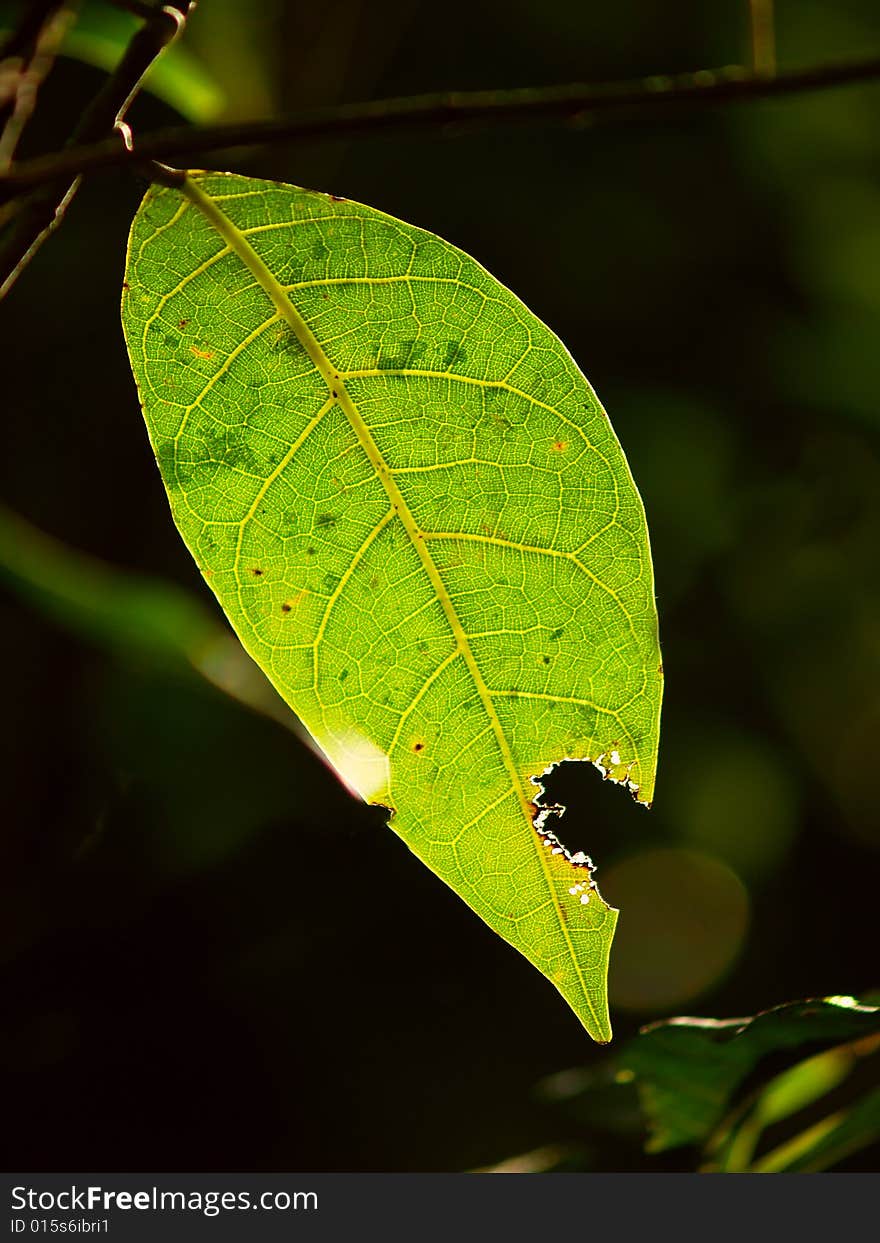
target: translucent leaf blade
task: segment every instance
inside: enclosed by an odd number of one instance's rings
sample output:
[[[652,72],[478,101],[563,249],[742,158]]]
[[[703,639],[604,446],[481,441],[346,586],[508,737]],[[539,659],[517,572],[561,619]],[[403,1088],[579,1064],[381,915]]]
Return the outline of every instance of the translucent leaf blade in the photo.
[[[610,1039],[605,980],[616,914],[536,816],[534,777],[564,758],[594,760],[648,803],[653,791],[662,682],[649,546],[643,509],[620,446],[592,390],[559,340],[475,261],[438,238],[367,207],[289,186],[220,174],[197,174],[183,189],[151,189],[132,224],[122,319],[148,427],[178,527],[240,638],[348,783],[367,799],[394,809],[391,825],[419,857],[558,987],[596,1040]]]

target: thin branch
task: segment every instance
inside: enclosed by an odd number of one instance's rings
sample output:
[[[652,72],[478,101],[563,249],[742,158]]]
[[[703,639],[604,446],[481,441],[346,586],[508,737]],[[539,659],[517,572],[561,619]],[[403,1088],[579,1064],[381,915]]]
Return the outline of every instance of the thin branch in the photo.
[[[27,58],[31,54],[34,44],[47,20],[51,17],[52,12],[60,6],[61,0],[31,0],[22,5],[22,11],[18,23],[5,37],[0,47],[0,61],[16,58]]]
[[[0,139],[0,170],[9,170],[23,132],[34,110],[39,90],[51,70],[63,39],[75,17],[75,4],[66,0],[56,0],[47,10],[43,23],[35,36],[28,55],[8,58],[0,65],[0,74],[8,80],[9,98],[6,97],[5,83],[0,88],[0,108],[4,108],[8,114]]]
[[[33,0],[28,4],[23,4],[18,21],[4,37],[0,46],[0,126],[5,127],[15,111],[19,88],[33,58],[44,31],[52,22],[56,13],[64,4],[64,0]]]
[[[112,130],[121,123],[131,103],[139,90],[144,76],[155,60],[182,30],[191,0],[180,1],[157,8],[133,36],[116,68],[84,113],[70,140],[70,148],[91,142],[108,130]]]
[[[177,0],[156,10],[132,38],[120,62],[83,114],[64,151],[70,156],[81,144],[93,144],[108,134],[119,133],[109,142],[117,152],[127,152],[130,144],[124,117],[141,84],[144,75],[158,56],[181,31],[190,7],[190,0]],[[79,172],[55,168],[37,184],[35,191],[20,204],[0,248],[0,299],[7,293],[35,253],[60,222],[79,186]],[[20,190],[0,178],[0,198],[7,198]]]
[[[24,161],[0,178],[0,191],[15,192],[37,186],[58,175],[70,176],[147,159],[178,161],[180,157],[283,141],[338,138],[400,130],[451,127],[457,133],[466,126],[520,122],[565,121],[583,125],[625,119],[635,115],[661,115],[666,111],[772,98],[880,80],[880,56],[792,71],[768,79],[738,66],[601,86],[578,84],[547,88],[433,94],[316,109],[273,120],[159,130],[139,137],[136,153],[128,153],[110,140]]]

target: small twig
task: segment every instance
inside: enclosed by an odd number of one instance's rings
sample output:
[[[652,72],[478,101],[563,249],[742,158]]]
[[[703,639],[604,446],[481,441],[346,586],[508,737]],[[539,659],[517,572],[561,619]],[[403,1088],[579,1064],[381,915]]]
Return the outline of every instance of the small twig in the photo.
[[[110,140],[115,150],[129,154],[124,117],[141,84],[143,77],[156,58],[180,32],[190,7],[190,0],[178,0],[155,10],[144,24],[133,36],[118,66],[88,107],[74,131],[65,150],[69,155],[81,144],[90,144],[116,130],[125,141]],[[80,173],[55,168],[23,203],[11,223],[0,251],[0,299],[7,293],[33,256],[60,221],[79,186]],[[15,193],[19,190],[0,179],[0,195]]]
[[[770,79],[736,67],[602,86],[578,84],[547,88],[436,94],[321,108],[274,120],[166,129],[139,136],[136,154],[129,154],[113,141],[106,141],[27,160],[0,177],[0,188],[15,192],[35,186],[60,175],[70,176],[146,159],[177,160],[181,157],[283,141],[337,138],[394,131],[451,126],[455,134],[467,126],[555,120],[585,124],[616,121],[636,115],[656,115],[683,108],[768,99],[880,79],[880,56],[867,59],[790,71]]]
[[[749,0],[752,66],[755,75],[766,78],[773,78],[776,73],[776,59],[774,17],[774,0]]]
[[[5,37],[0,47],[0,61],[16,58],[28,58],[43,27],[55,9],[59,8],[62,0],[32,0],[22,5],[22,12],[18,23]]]
[[[5,34],[0,47],[0,127],[5,127],[15,111],[18,91],[23,77],[34,54],[43,31],[52,21],[56,12],[63,6],[65,0],[32,0],[22,5],[18,22]]]
[[[75,16],[75,4],[66,0],[59,0],[49,8],[42,25],[34,38],[32,51],[28,57],[10,57],[0,65],[0,74],[9,79],[9,100],[5,98],[6,91],[0,90],[0,105],[7,105],[8,116],[0,138],[0,170],[5,171],[10,167],[23,131],[33,112],[40,87],[50,72],[61,43]]]
[[[159,55],[181,32],[191,5],[190,0],[180,0],[157,8],[133,36],[119,64],[84,113],[70,140],[70,149],[92,141],[110,129],[115,129],[123,120],[127,111],[140,88],[145,74]]]
[[[171,188],[180,189],[186,181],[188,175],[186,170],[177,169],[155,160],[137,162],[136,170],[150,181]]]

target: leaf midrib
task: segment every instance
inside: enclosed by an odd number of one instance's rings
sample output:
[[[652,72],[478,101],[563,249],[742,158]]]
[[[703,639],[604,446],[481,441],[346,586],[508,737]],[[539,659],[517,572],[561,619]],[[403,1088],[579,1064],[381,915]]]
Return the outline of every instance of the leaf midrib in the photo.
[[[182,194],[200,211],[233,253],[237,255],[289,325],[347,418],[396,511],[430,581],[455,639],[458,652],[464,659],[490,723],[514,792],[519,802],[553,905],[560,931],[567,947],[587,1006],[599,1032],[605,1033],[605,1025],[595,1008],[576,954],[540,838],[534,827],[533,816],[535,805],[524,792],[514,758],[490,693],[471,649],[467,636],[440,574],[411,511],[356,404],[348,393],[343,376],[333,365],[305,320],[290,299],[288,290],[281,284],[235,224],[197,184],[190,175],[180,188]]]

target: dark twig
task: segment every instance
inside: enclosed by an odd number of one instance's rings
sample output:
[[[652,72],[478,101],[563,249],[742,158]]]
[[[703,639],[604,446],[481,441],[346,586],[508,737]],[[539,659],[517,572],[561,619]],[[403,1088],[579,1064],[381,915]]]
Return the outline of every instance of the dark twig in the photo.
[[[6,35],[0,47],[0,61],[15,58],[29,58],[41,31],[56,9],[61,7],[62,0],[31,0],[22,4],[22,10],[19,20],[12,30]]]
[[[75,0],[53,0],[52,4],[41,5],[42,23],[16,54],[4,57],[0,62],[0,119],[2,126],[0,137],[0,171],[5,171],[10,167],[23,131],[33,112],[40,87],[50,72],[60,45],[75,16]],[[23,21],[6,46],[14,45],[20,41],[22,26],[28,24]]]
[[[4,36],[0,48],[0,126],[5,127],[15,111],[19,88],[47,27],[52,24],[59,10],[63,7],[65,0],[33,0],[22,5],[18,20]]]
[[[623,119],[635,115],[658,115],[667,110],[773,98],[880,79],[880,56],[873,58],[786,72],[771,78],[737,67],[602,86],[578,84],[547,88],[436,94],[316,109],[275,120],[167,129],[139,136],[136,155],[128,154],[116,142],[106,141],[25,161],[0,178],[0,188],[13,192],[39,185],[60,174],[70,176],[143,159],[177,160],[181,157],[268,143],[451,126],[455,132],[467,125],[555,120],[587,124]]]
[[[129,146],[124,117],[141,84],[144,75],[156,58],[181,30],[190,7],[190,0],[178,0],[155,10],[132,38],[118,66],[83,114],[64,152],[69,155],[82,144],[92,144],[117,130],[118,136],[108,141],[116,150],[125,153]],[[0,247],[0,297],[4,296],[41,245],[61,220],[79,185],[79,172],[62,169],[53,170],[21,204]],[[19,190],[0,179],[0,194],[8,198]]]

